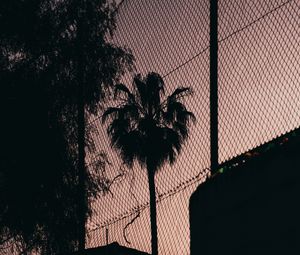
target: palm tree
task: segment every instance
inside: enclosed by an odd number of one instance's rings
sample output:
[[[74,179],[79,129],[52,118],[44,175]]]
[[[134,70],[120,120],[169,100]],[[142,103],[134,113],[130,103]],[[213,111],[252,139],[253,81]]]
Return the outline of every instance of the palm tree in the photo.
[[[136,159],[142,167],[146,167],[148,176],[150,199],[151,239],[152,254],[157,255],[158,251],[157,233],[156,212],[155,175],[156,171],[167,161],[174,163],[177,156],[180,152],[184,141],[188,138],[190,120],[195,121],[195,117],[193,113],[187,110],[181,99],[186,96],[192,93],[191,89],[186,87],[179,87],[170,95],[164,98],[164,82],[161,75],[151,72],[144,79],[140,75],[136,75],[133,80],[133,87],[132,92],[125,84],[119,84],[115,86],[115,99],[118,106],[107,108],[102,117],[102,123],[110,119],[107,131],[110,138],[112,147],[118,150],[124,163],[131,168]]]

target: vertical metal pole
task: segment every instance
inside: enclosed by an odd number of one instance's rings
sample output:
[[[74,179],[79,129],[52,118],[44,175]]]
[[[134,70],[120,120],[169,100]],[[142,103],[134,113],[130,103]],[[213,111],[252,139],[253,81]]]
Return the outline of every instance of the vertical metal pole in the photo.
[[[210,142],[211,148],[211,173],[213,174],[217,172],[218,166],[218,0],[210,0],[210,138],[211,144]]]
[[[79,191],[79,251],[83,251],[85,248],[85,230],[86,206],[85,183],[85,155],[85,123],[84,118],[85,120],[84,111],[83,86],[82,82],[79,86],[79,91],[82,91],[79,95],[78,110],[78,173],[79,181],[78,179]]]
[[[79,216],[79,250],[81,255],[85,249],[85,227],[87,206],[85,184],[86,177],[85,160],[85,105],[84,92],[85,74],[84,67],[85,63],[84,59],[85,49],[84,43],[85,37],[84,35],[85,31],[84,27],[85,23],[85,12],[86,8],[85,4],[85,0],[79,1],[78,38],[78,110],[78,161],[78,182]]]
[[[107,227],[106,229],[106,245],[108,245],[108,231],[109,231]]]

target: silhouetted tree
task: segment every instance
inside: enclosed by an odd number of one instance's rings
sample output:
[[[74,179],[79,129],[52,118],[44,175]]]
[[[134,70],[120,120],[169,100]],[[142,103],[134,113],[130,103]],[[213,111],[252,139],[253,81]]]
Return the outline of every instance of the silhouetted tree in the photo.
[[[191,88],[179,87],[170,95],[164,98],[164,89],[165,85],[160,75],[155,73],[150,73],[143,79],[139,74],[134,78],[132,91],[122,83],[115,86],[115,96],[119,106],[107,108],[102,117],[103,123],[110,117],[109,125],[107,129],[108,134],[111,140],[112,147],[119,151],[123,161],[131,168],[135,159],[142,167],[147,167],[150,197],[151,239],[152,254],[156,255],[158,251],[156,213],[155,172],[167,161],[174,163],[177,155],[180,153],[183,143],[188,138],[189,130],[189,124],[191,120],[195,121],[195,117],[192,112],[187,110],[181,99],[187,95],[191,94]]]
[[[83,87],[83,103],[86,112],[93,114],[97,112],[99,105],[111,85],[119,80],[120,76],[132,66],[133,58],[129,50],[110,43],[115,27],[115,5],[105,0],[30,0],[1,0],[0,5],[0,74],[1,90],[0,94],[1,110],[0,193],[0,244],[8,240],[17,240],[26,250],[39,249],[45,254],[54,254],[74,250],[78,245],[78,225],[80,221],[78,213],[78,183],[78,102],[79,88]],[[95,196],[99,185],[86,173],[86,187],[88,196]],[[90,207],[83,208],[86,214],[90,214]],[[88,148],[93,149],[92,143]]]

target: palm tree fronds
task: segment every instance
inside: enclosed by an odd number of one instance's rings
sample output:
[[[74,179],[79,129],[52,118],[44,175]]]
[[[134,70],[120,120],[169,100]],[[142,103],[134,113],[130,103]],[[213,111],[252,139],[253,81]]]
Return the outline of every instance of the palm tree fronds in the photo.
[[[192,89],[189,87],[180,87],[176,89],[175,90],[169,97],[168,95],[168,100],[177,100],[179,96],[183,96],[190,95],[193,93]]]
[[[118,113],[119,109],[120,108],[114,107],[109,107],[103,114],[101,118],[102,122],[102,124],[106,122],[108,117],[111,116],[113,118],[115,118],[117,113]]]
[[[179,112],[177,112],[176,119],[179,122],[183,123],[184,125],[188,125],[190,121],[190,120],[194,123],[196,122],[196,118],[194,114],[193,113],[186,110]]]
[[[137,121],[139,119],[140,115],[140,113],[137,105],[133,104],[127,104],[125,105],[119,109],[119,118],[131,118],[132,121]]]
[[[143,108],[144,107],[146,106],[148,101],[147,98],[147,89],[146,85],[143,80],[142,81],[141,75],[137,75],[134,77],[134,81],[133,83],[136,89],[137,93],[137,99],[138,97]]]
[[[175,101],[171,100],[173,101],[168,101],[167,106],[166,112],[165,112],[164,116],[167,123],[171,123],[175,121],[179,118],[180,118],[184,115],[183,113],[187,111],[185,107],[181,102]]]
[[[175,131],[176,130],[182,137],[184,141],[187,137],[188,139],[188,130],[187,126],[180,122],[177,122],[177,121],[173,123],[173,127]]]
[[[185,112],[185,113],[189,122],[190,119],[193,123],[194,125],[196,122],[196,117],[192,112],[188,111]]]
[[[116,99],[121,93],[125,93],[127,97],[127,98],[132,99],[134,99],[134,96],[130,91],[126,85],[119,83],[121,84],[116,84],[114,90],[114,98]]]
[[[122,136],[128,132],[130,128],[130,121],[127,119],[114,119],[110,124],[107,129],[107,133],[111,136]]]
[[[148,111],[150,115],[153,115],[160,107],[161,101],[161,97],[164,93],[164,83],[162,78],[159,74],[152,72],[147,75],[146,81],[148,97]]]
[[[164,92],[164,82],[162,78],[158,73],[152,72],[148,74],[146,78],[146,82],[147,84],[151,89],[161,91],[163,94]]]

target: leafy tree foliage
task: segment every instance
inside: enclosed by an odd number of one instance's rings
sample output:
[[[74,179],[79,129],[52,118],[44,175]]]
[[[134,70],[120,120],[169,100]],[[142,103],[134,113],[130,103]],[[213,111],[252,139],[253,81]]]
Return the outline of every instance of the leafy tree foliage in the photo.
[[[1,115],[0,188],[0,245],[13,242],[24,251],[39,250],[44,254],[55,254],[74,250],[78,245],[78,188],[78,184],[77,107],[80,83],[83,83],[85,111],[94,115],[110,88],[133,64],[133,57],[128,49],[113,44],[110,39],[116,26],[115,4],[104,0],[29,0],[1,0],[0,5],[0,51]],[[86,184],[89,197],[96,196],[99,186],[93,179],[87,176]],[[83,73],[79,80],[79,68]],[[82,32],[79,38],[79,24]],[[87,215],[92,212],[87,207]],[[92,143],[88,148],[93,149]]]

